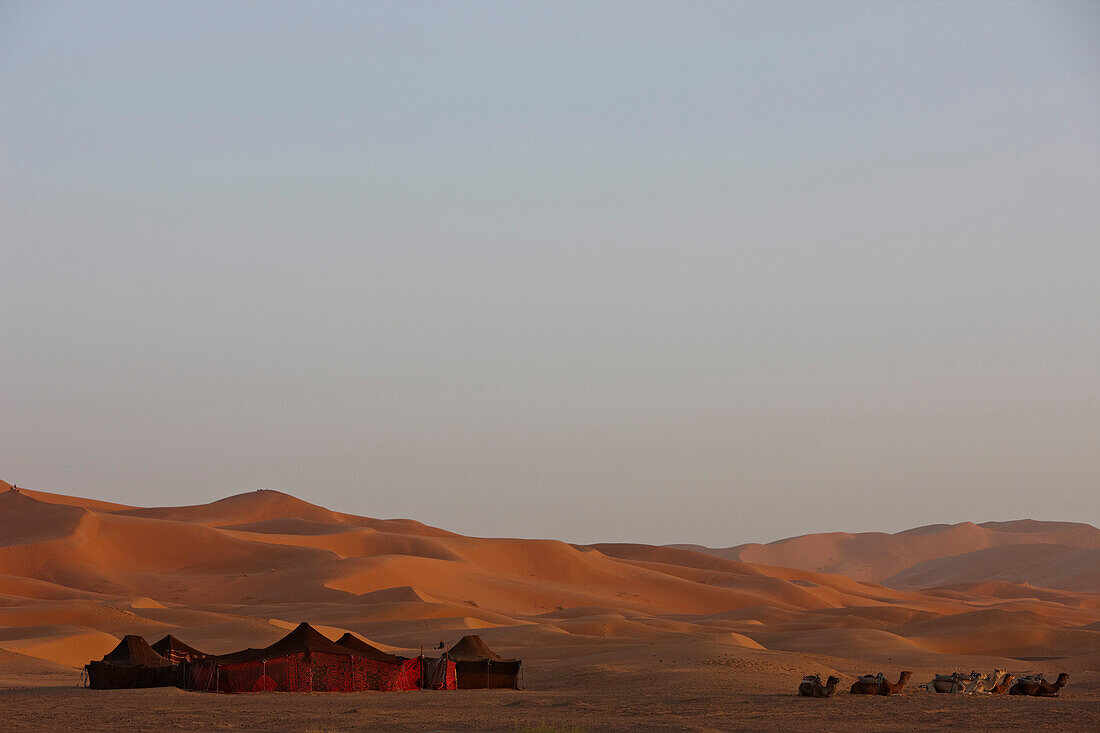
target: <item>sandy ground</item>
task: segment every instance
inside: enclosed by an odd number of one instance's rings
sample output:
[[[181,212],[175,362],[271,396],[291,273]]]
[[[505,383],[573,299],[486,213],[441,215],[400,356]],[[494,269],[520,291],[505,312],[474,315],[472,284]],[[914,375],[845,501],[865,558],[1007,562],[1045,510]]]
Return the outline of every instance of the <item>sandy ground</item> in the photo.
[[[853,696],[844,691],[829,699],[805,699],[793,694],[804,658],[767,652],[702,658],[689,649],[672,665],[654,663],[624,670],[652,647],[645,645],[596,653],[577,660],[533,660],[525,674],[526,690],[383,693],[278,693],[235,695],[189,692],[173,689],[97,691],[68,686],[0,690],[0,729],[145,730],[156,729],[325,731],[360,729],[424,731],[518,731],[544,729],[599,731],[661,730],[716,731],[738,730],[785,731],[810,730],[1100,730],[1100,674],[1089,674],[1054,699],[990,696],[942,695],[911,689],[892,697]],[[674,652],[666,645],[659,654]]]

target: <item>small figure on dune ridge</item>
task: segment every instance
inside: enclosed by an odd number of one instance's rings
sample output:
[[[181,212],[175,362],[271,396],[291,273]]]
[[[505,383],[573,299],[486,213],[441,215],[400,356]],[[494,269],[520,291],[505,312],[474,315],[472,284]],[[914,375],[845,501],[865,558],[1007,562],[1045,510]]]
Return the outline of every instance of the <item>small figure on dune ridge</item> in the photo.
[[[903,689],[912,675],[911,671],[906,670],[901,672],[897,683],[890,683],[882,673],[875,675],[864,675],[855,681],[850,690],[850,694],[885,695],[897,694]]]
[[[832,696],[840,680],[837,676],[829,676],[827,682],[822,683],[820,675],[815,674],[805,676],[799,685],[798,692],[799,696],[822,698]]]

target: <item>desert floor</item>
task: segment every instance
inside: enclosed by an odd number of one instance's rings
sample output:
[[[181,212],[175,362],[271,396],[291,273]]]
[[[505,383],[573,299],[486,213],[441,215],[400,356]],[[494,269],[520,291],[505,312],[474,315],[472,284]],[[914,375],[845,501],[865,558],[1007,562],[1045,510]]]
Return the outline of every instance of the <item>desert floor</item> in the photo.
[[[524,676],[525,690],[382,693],[279,693],[232,695],[182,691],[172,688],[99,692],[74,686],[77,678],[54,674],[4,678],[5,685],[46,685],[0,689],[0,729],[148,730],[152,729],[321,731],[359,729],[426,731],[518,731],[543,729],[609,731],[665,729],[697,731],[758,730],[1100,730],[1100,672],[1077,672],[1059,698],[933,694],[912,687],[892,697],[852,696],[845,691],[852,675],[877,667],[817,655],[723,648],[684,640],[637,644],[598,644],[561,651],[566,657],[530,659]],[[803,672],[810,668],[835,669],[847,678],[835,697],[827,699],[805,699],[792,694]],[[915,669],[914,680],[924,680],[932,670]]]

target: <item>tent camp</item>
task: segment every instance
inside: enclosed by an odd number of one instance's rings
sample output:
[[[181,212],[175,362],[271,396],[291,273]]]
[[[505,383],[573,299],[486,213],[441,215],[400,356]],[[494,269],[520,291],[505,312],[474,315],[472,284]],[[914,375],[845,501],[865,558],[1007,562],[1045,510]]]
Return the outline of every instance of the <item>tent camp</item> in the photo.
[[[511,689],[520,689],[519,680],[520,660],[502,658],[488,647],[478,635],[469,635],[464,637],[446,653],[456,663],[458,689],[506,688]]]
[[[159,655],[173,663],[189,662],[211,656],[198,650],[170,635],[167,635],[153,644],[151,648]]]
[[[182,668],[156,653],[141,636],[127,635],[111,652],[104,656],[102,660],[90,662],[85,668],[88,678],[88,686],[94,689],[120,689],[167,686],[176,685],[184,681]]]
[[[370,690],[396,691],[419,689],[422,674],[420,658],[406,660],[370,647],[373,656],[364,656],[329,639],[308,624],[303,622],[285,637],[264,649],[250,649],[192,663],[192,686],[196,689],[206,689],[227,692],[288,691],[348,692]]]

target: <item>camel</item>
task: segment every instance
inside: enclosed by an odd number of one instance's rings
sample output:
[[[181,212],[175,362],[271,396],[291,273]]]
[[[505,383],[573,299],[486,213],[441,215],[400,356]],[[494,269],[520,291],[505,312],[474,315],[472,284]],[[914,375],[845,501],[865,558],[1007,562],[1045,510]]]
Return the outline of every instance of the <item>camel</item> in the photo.
[[[885,695],[896,694],[902,690],[912,675],[911,671],[901,671],[899,681],[895,684],[890,683],[881,673],[877,675],[866,675],[859,678],[852,686],[850,690],[850,694],[870,694]]]
[[[956,672],[949,675],[941,674],[936,674],[930,682],[919,687],[924,690],[930,690],[940,693],[961,693],[965,694],[984,693],[992,691],[998,681],[1006,671],[1002,669],[995,669],[992,675],[987,675],[974,671],[968,674]]]
[[[920,686],[920,689],[929,690],[939,693],[960,693],[964,691],[966,683],[971,682],[980,674],[973,670],[970,674],[964,674],[959,672],[955,672],[951,674],[935,674],[934,678],[928,683]]]
[[[1003,694],[1008,690],[1016,678],[1011,673],[1006,673],[994,686],[993,688],[986,691],[989,694],[994,694],[998,695]]]
[[[963,691],[969,694],[986,694],[991,692],[996,686],[1001,677],[1006,674],[1006,670],[1002,669],[995,669],[992,675],[984,676],[984,680],[976,684],[970,689]]]
[[[1068,683],[1069,675],[1061,672],[1053,685],[1045,680],[1041,674],[1034,677],[1025,677],[1020,679],[1008,689],[1008,695],[1019,695],[1049,697],[1057,696],[1062,688]]]
[[[800,696],[823,698],[832,696],[840,679],[835,676],[829,676],[826,683],[823,685],[819,674],[805,676],[797,689]]]

